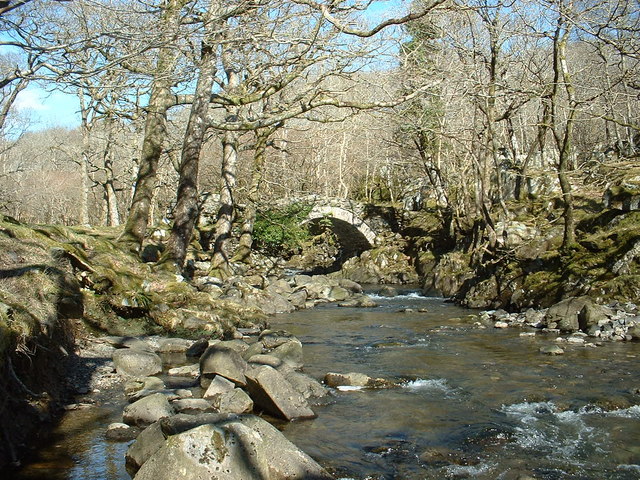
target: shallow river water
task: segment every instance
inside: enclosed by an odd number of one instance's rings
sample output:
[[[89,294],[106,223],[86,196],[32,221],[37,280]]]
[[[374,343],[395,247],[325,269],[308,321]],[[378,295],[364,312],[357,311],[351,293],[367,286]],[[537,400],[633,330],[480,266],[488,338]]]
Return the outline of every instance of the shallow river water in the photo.
[[[406,380],[402,388],[335,392],[328,404],[317,408],[318,419],[283,426],[284,433],[297,445],[340,476],[359,479],[429,479],[452,478],[509,479],[524,474],[540,479],[640,479],[640,395],[631,392],[640,387],[640,344],[607,343],[600,347],[565,346],[566,355],[553,357],[540,354],[538,348],[555,340],[553,335],[520,336],[521,329],[478,329],[468,318],[469,312],[438,299],[412,295],[376,300],[382,304],[376,309],[346,310],[333,306],[276,317],[273,326],[291,331],[304,342],[306,371],[319,378],[328,371],[362,372],[374,377]],[[427,313],[397,313],[400,308],[427,309]]]
[[[539,353],[539,348],[555,341],[553,335],[520,336],[521,329],[478,328],[468,317],[470,312],[452,305],[439,298],[422,297],[411,293],[392,298],[378,298],[379,308],[347,309],[329,305],[272,318],[272,327],[290,331],[304,342],[306,372],[319,379],[327,372],[362,372],[371,376],[403,381],[401,388],[336,391],[315,408],[317,419],[280,425],[287,437],[340,478],[363,480],[475,478],[512,480],[526,474],[537,479],[640,479],[640,396],[639,343],[606,343],[598,347],[566,346],[564,356],[550,357]],[[109,422],[118,421],[123,399],[116,396],[101,407],[68,413],[48,447],[41,450],[41,457],[14,477],[23,479],[108,480],[128,479],[122,460],[127,444],[104,441],[104,431]],[[417,310],[408,314],[398,311],[407,307]]]

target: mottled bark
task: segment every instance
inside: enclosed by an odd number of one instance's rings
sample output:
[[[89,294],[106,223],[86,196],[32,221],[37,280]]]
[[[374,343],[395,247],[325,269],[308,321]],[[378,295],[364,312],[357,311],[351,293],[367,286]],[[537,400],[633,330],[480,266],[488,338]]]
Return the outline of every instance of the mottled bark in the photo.
[[[115,185],[115,176],[113,168],[113,147],[115,140],[114,119],[109,117],[105,121],[107,133],[107,139],[103,155],[103,164],[104,180],[102,181],[103,193],[103,197],[105,201],[105,210],[106,214],[105,223],[109,226],[116,226],[120,225],[120,215],[118,209]]]
[[[234,195],[236,185],[239,135],[237,131],[229,130],[224,133],[222,141],[223,151],[222,171],[221,173],[222,183],[220,197],[220,206],[215,227],[214,251],[211,263],[211,272],[223,276],[230,274],[230,257],[227,244],[231,234],[235,211],[235,204]],[[240,84],[240,75],[231,58],[232,54],[231,50],[225,50],[222,55],[222,59],[227,79],[227,91],[232,94]],[[228,106],[226,120],[232,122],[238,122],[239,107],[233,106]]]
[[[79,94],[81,109],[80,111],[81,115],[82,150],[80,162],[81,178],[80,218],[81,225],[90,225],[89,212],[89,195],[91,186],[89,174],[90,150],[89,127],[87,113],[84,102],[84,98],[81,92]]]
[[[260,187],[262,181],[266,155],[267,142],[269,137],[275,131],[275,127],[267,130],[262,130],[256,131],[256,143],[254,152],[253,167],[250,187],[248,192],[239,245],[233,260],[245,263],[250,263],[250,254],[252,250],[253,238],[253,232],[257,211],[257,205]]]
[[[149,221],[149,216],[159,162],[166,133],[167,113],[174,103],[174,98],[171,90],[174,84],[173,73],[177,63],[178,55],[176,50],[169,41],[159,50],[157,64],[147,111],[144,136],[135,188],[127,220],[124,231],[119,240],[128,245],[131,250],[139,251],[143,241]],[[174,38],[180,18],[180,10],[186,0],[169,0],[165,13],[165,26],[169,38]]]
[[[187,248],[192,239],[194,227],[198,217],[198,189],[199,161],[205,134],[207,129],[206,117],[215,74],[215,54],[211,45],[204,43],[202,47],[202,54],[199,74],[194,98],[183,144],[179,174],[179,181],[174,222],[167,247],[165,261],[172,261],[179,270],[183,267],[187,253]]]
[[[552,114],[554,130],[554,136],[559,149],[558,176],[563,198],[563,209],[564,229],[562,249],[570,248],[575,242],[575,226],[572,189],[568,174],[570,168],[573,142],[573,134],[576,112],[575,90],[567,62],[567,54],[566,50],[571,31],[571,24],[567,16],[573,5],[571,0],[566,3],[562,0],[559,0],[559,15],[555,32],[553,57],[554,79],[552,99]],[[568,106],[563,128],[560,128],[557,111],[558,107],[560,90],[563,85],[566,94]]]
[[[238,145],[238,134],[235,132],[225,132],[222,142],[223,148],[222,177],[222,185],[220,197],[220,206],[215,227],[214,248],[214,252],[211,264],[211,271],[223,276],[230,274],[229,255],[227,244],[230,237],[235,213],[235,208],[234,195],[236,183],[237,167]]]

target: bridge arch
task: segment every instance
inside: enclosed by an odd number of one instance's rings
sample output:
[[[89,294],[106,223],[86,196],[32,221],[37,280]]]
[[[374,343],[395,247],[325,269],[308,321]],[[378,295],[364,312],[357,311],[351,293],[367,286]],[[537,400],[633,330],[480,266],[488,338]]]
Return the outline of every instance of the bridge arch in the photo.
[[[352,211],[338,206],[324,205],[320,205],[316,204],[309,213],[305,222],[314,223],[325,219],[331,221],[331,227],[344,249],[348,250],[351,255],[360,253],[365,250],[370,249],[376,242],[377,235],[373,229],[358,215]]]

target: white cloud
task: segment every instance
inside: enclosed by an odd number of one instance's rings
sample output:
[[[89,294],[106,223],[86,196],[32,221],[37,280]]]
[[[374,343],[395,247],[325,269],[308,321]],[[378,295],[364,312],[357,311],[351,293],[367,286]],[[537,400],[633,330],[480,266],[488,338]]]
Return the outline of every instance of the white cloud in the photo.
[[[26,110],[43,111],[49,110],[49,106],[45,105],[43,97],[41,92],[27,88],[19,93],[16,99],[14,106],[17,110],[22,111]]]

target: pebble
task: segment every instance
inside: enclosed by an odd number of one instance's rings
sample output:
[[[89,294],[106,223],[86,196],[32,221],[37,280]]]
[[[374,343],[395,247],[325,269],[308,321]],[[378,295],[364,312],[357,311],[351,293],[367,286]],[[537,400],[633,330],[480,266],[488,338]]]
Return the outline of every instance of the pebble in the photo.
[[[540,348],[539,352],[545,354],[550,355],[561,355],[565,353],[563,349],[556,345],[548,345],[550,346],[545,346]]]
[[[106,434],[106,438],[111,440],[118,441],[127,441],[132,440],[136,437],[139,432],[138,429],[135,428],[123,423],[112,423],[107,427]]]

